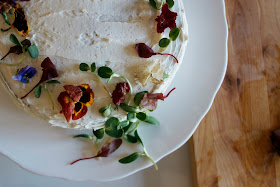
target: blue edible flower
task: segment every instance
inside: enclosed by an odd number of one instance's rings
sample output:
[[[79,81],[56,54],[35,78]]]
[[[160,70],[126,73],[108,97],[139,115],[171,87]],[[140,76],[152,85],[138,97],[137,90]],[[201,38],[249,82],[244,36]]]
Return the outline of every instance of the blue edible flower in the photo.
[[[33,77],[37,72],[36,68],[32,67],[31,67],[28,65],[23,68],[21,69],[20,70],[17,74],[12,77],[13,81],[14,80],[20,81],[24,83],[28,83],[29,79]]]

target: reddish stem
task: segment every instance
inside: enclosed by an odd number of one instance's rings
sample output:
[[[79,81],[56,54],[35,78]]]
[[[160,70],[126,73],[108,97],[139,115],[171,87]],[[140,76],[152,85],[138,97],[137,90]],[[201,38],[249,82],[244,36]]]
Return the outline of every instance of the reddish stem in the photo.
[[[33,88],[33,89],[28,92],[25,96],[21,97],[21,99],[23,99],[27,97],[35,88],[41,84],[40,82],[34,87]]]
[[[168,97],[176,88],[175,87],[170,91],[169,92],[166,96],[164,96],[164,99]]]
[[[80,161],[85,160],[96,158],[96,156],[91,157],[83,158],[82,158],[74,161],[69,164],[72,165]]]
[[[8,52],[4,57],[3,56],[1,60],[4,60],[9,54]]]
[[[179,63],[178,60],[174,55],[166,53],[154,53],[157,55],[165,55],[172,56],[176,61],[176,63]]]

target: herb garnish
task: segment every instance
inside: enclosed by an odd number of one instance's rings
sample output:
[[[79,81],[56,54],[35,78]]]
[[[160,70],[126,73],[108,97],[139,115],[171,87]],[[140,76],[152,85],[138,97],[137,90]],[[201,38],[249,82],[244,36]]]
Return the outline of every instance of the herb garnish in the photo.
[[[41,78],[39,82],[24,96],[20,98],[23,99],[29,95],[35,88],[44,82],[54,78],[58,77],[58,74],[56,69],[54,65],[50,59],[49,57],[48,57],[44,59],[41,65],[43,73]]]
[[[32,58],[36,58],[39,56],[39,52],[37,47],[35,44],[31,45],[31,42],[27,39],[26,39],[21,42],[19,42],[18,38],[13,34],[11,34],[10,37],[10,41],[15,44],[17,45],[12,47],[11,47],[7,54],[2,57],[1,62],[6,65],[9,66],[15,66],[19,65],[24,61],[26,57],[25,52],[28,50],[29,53]],[[3,61],[9,54],[13,54],[11,53],[19,55],[23,53],[23,58],[20,62],[12,64],[9,64]]]
[[[163,48],[166,48],[170,43],[171,42],[170,39],[166,38],[162,38],[159,42],[159,46]]]
[[[156,53],[148,46],[144,43],[137,43],[139,44],[135,44],[137,45],[135,46],[138,53],[139,57],[144,58],[149,58],[155,55],[167,55],[173,57],[177,64],[178,63],[179,63],[177,58],[174,55],[166,53]]]
[[[124,85],[122,85],[121,85],[124,89],[124,86],[126,91],[123,92],[127,92],[127,89],[129,93],[129,96],[128,103],[130,103],[130,100],[133,93],[133,89],[131,84],[129,80],[127,78],[122,75],[114,73],[111,68],[110,68],[106,66],[103,66],[98,69],[98,75],[102,78],[108,79],[107,83],[109,83],[112,79],[116,77],[117,78],[121,78],[125,80],[126,82],[126,83],[121,83]],[[124,84],[128,83],[127,84],[129,85],[127,86],[125,85]],[[115,104],[117,103],[117,106],[119,102],[116,102]],[[128,89],[129,88],[129,91]],[[113,98],[113,95],[112,96]],[[114,98],[113,99],[114,101]]]
[[[134,153],[130,155],[119,160],[120,163],[125,164],[131,163],[137,160],[140,156],[144,156],[148,158],[153,164],[156,170],[158,170],[158,166],[157,165],[153,160],[148,154],[143,143],[143,142],[140,137],[137,130],[134,133],[135,138],[140,142],[143,147],[143,153],[139,152]]]
[[[96,156],[90,157],[79,159],[70,163],[70,165],[72,165],[82,160],[86,160],[100,157],[107,157],[114,152],[121,146],[122,142],[122,140],[120,139],[114,139],[112,142],[105,144],[97,154]]]

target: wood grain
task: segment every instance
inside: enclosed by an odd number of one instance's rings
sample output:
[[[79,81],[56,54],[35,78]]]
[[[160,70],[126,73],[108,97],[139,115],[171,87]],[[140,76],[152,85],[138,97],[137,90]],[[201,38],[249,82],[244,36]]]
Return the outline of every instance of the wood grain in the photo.
[[[191,142],[194,166],[195,182],[197,186],[272,186],[280,186],[280,157],[276,156],[272,149],[269,136],[271,131],[280,127],[280,11],[280,0],[225,0],[229,30],[229,40],[228,45],[229,49],[229,63],[226,77],[211,109],[193,136]]]

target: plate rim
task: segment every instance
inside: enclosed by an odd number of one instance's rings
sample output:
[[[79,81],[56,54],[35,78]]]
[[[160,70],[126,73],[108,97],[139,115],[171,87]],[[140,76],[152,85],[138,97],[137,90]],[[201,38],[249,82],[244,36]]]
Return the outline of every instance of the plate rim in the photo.
[[[193,127],[191,131],[184,139],[180,144],[178,144],[167,152],[154,161],[156,161],[157,162],[168,155],[175,151],[186,143],[191,137],[198,127],[200,123],[205,116],[209,111],[220,88],[223,82],[224,78],[225,77],[228,64],[228,36],[229,32],[228,29],[228,25],[226,15],[226,8],[224,0],[220,0],[221,4],[222,2],[223,10],[222,10],[224,21],[223,25],[224,29],[225,37],[223,40],[225,41],[224,46],[225,53],[223,53],[224,55],[224,64],[223,71],[219,79],[220,80],[216,87],[214,92],[208,94],[211,95],[211,100],[210,100],[208,105],[201,113],[200,117],[197,122]],[[25,167],[25,166],[17,161],[7,154],[5,154],[5,151],[1,151],[0,154],[4,156],[10,160],[15,163],[21,168],[27,171],[37,175],[42,176],[53,177],[71,181],[98,181],[102,182],[109,181],[117,180],[128,176],[133,174],[139,171],[147,168],[153,165],[150,163],[138,168],[133,171],[128,173],[121,176],[115,177],[108,179],[103,179],[99,180],[93,179],[80,179],[78,178],[74,179],[69,177],[52,175],[35,171],[30,168]]]

